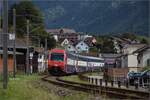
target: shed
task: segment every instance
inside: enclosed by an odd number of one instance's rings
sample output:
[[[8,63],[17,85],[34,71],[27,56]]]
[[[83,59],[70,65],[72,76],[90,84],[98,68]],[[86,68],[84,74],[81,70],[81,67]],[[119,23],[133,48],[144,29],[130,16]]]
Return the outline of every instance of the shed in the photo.
[[[12,72],[13,70],[13,52],[12,51],[8,51],[8,72]],[[3,50],[0,50],[0,73],[4,72],[3,71]],[[16,51],[16,55],[23,55],[23,53],[17,52]]]

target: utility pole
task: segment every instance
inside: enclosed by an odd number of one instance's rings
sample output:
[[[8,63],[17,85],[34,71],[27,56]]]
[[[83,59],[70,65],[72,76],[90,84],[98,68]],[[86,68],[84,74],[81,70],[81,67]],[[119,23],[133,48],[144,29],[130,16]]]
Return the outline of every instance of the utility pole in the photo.
[[[7,65],[8,59],[7,61],[8,56],[7,52],[8,52],[7,44],[8,34],[8,1],[7,0],[3,0],[3,88],[6,89],[7,89],[8,79],[8,70],[7,66],[9,65]]]
[[[14,7],[13,12],[13,32],[15,39],[14,37],[13,44],[13,76],[15,79],[16,67],[16,9]]]
[[[27,47],[26,60],[26,71],[28,76],[29,74],[29,20],[27,20],[27,27],[26,25],[27,30],[27,34],[26,41]]]
[[[47,38],[45,38],[45,69],[47,69]]]
[[[38,41],[38,46],[40,49],[41,45],[40,47],[41,40],[39,36]]]

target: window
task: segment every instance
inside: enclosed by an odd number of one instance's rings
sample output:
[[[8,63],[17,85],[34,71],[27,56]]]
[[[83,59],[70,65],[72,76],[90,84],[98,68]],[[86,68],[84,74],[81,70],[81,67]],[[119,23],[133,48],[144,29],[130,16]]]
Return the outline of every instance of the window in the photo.
[[[150,66],[150,59],[147,59],[147,66]]]
[[[80,47],[77,47],[77,49],[80,49]]]
[[[83,45],[83,43],[80,44]]]
[[[50,59],[56,61],[64,61],[64,54],[62,53],[53,53],[52,52],[51,57]]]

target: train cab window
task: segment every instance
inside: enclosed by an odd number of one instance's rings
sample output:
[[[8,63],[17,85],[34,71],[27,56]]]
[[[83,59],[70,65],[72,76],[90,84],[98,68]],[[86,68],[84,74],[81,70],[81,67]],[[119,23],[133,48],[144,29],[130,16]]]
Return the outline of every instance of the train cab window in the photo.
[[[64,61],[64,54],[62,53],[53,53],[52,52],[51,57],[50,59],[56,61]]]

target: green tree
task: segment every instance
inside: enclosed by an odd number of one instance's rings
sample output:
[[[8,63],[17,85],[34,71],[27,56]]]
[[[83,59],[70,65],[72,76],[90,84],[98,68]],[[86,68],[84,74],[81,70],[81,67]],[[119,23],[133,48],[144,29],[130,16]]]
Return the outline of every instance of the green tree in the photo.
[[[121,35],[121,38],[125,38],[129,39],[134,40],[136,39],[136,35],[133,33],[125,33]]]
[[[141,43],[148,44],[148,41],[144,38],[142,38]]]
[[[11,30],[13,23],[13,8],[17,9],[16,10],[16,30],[17,36],[21,37],[26,34],[26,24],[27,18],[30,22],[30,31],[31,31],[36,28],[37,28],[36,30],[30,33],[33,35],[34,35],[40,32],[45,32],[43,31],[44,29],[44,20],[42,14],[38,8],[31,2],[33,1],[21,1],[17,4],[15,4],[10,7],[9,14],[9,26]],[[44,34],[42,33],[40,33],[40,34]],[[36,27],[40,27],[38,28]]]
[[[28,37],[31,37],[33,42],[34,39],[35,41],[35,38],[32,38],[32,36],[35,36],[40,38],[41,40],[41,42],[44,46],[45,44],[45,38],[47,38],[47,40],[48,48],[52,48],[56,46],[56,42],[52,36],[50,36],[50,34],[45,31],[44,20],[44,18],[41,12],[38,8],[38,7],[35,6],[32,1],[28,0],[26,1],[21,1],[18,3],[11,6],[9,12],[9,30],[12,31],[13,27],[12,29],[13,21],[13,10],[15,7],[16,11],[16,31],[17,37],[22,37],[27,34],[26,33],[27,18],[30,22],[29,30],[30,32],[30,36]]]
[[[116,53],[116,49],[115,51],[114,46],[112,39],[109,38],[109,36],[101,36],[97,37],[97,42],[96,47],[98,51],[99,49],[101,53]]]

